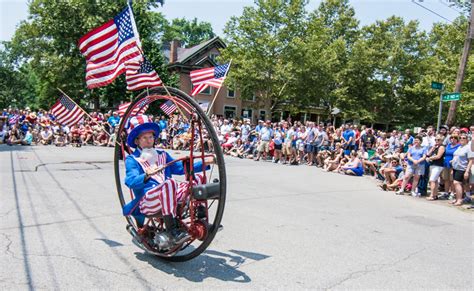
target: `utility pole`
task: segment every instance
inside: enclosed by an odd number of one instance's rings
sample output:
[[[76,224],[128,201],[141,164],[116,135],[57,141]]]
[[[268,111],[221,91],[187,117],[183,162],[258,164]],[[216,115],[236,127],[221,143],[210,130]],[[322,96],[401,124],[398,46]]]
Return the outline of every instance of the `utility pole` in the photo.
[[[454,92],[461,92],[462,86],[469,57],[472,41],[474,37],[474,27],[473,23],[474,15],[474,0],[471,0],[471,5],[469,22],[468,29],[465,41],[464,46],[463,52],[458,70],[455,86]],[[457,104],[458,101],[451,101],[446,122],[446,124],[450,126],[454,124]]]

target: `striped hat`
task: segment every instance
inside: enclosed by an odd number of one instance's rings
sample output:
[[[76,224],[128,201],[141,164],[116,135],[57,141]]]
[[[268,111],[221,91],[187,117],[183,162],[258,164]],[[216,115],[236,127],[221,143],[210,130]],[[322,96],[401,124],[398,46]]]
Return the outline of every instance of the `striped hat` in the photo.
[[[153,132],[157,138],[161,130],[159,125],[153,122],[149,119],[147,115],[137,115],[129,119],[127,131],[128,135],[127,140],[127,144],[131,147],[136,148],[135,139],[141,134],[145,132]]]

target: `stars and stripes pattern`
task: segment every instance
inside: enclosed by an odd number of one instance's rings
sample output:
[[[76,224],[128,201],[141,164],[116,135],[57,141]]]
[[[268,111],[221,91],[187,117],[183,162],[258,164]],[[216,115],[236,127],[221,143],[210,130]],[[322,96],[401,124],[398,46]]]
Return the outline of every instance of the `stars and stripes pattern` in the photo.
[[[220,87],[224,81],[226,75],[230,64],[224,64],[224,65],[196,70],[190,72],[191,81],[194,87],[191,93],[192,97],[198,94],[204,90],[209,86],[217,88],[221,88]]]
[[[126,74],[127,90],[138,90],[149,87],[161,86],[162,82],[156,71],[153,68],[151,63],[144,57],[142,62],[126,62]]]
[[[160,106],[161,110],[163,110],[163,112],[169,116],[175,112],[177,108],[175,104],[170,100],[168,100]]]
[[[132,131],[132,130],[141,125],[147,123],[149,123],[154,122],[146,115],[137,115],[132,117],[128,120],[128,121],[126,125],[127,132],[129,135]]]
[[[19,122],[21,116],[18,114],[13,114],[15,115],[10,116],[8,120],[8,124],[11,125],[18,123],[18,120]]]
[[[150,103],[154,101],[154,99],[150,97],[146,97],[139,102],[131,112],[131,116],[142,114],[147,110]],[[123,116],[128,108],[131,104],[131,102],[120,104],[117,111],[114,111],[121,117]]]
[[[51,111],[54,116],[56,121],[63,125],[72,126],[80,121],[83,117],[85,112],[78,106],[68,97],[63,94],[53,106],[51,109]]]
[[[86,81],[88,89],[105,86],[112,82],[116,77],[125,72],[125,63],[130,61],[139,62],[142,60],[141,45],[133,14],[130,5],[126,8],[110,21],[84,35],[79,41],[79,46],[80,52],[86,57]]]

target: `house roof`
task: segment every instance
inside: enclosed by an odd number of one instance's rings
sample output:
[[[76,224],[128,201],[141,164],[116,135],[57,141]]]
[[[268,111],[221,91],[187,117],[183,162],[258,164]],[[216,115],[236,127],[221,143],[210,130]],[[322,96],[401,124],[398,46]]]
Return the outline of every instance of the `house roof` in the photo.
[[[169,65],[184,64],[192,58],[196,56],[203,51],[204,51],[213,45],[217,45],[221,47],[221,48],[225,48],[226,46],[224,42],[217,36],[213,38],[190,48],[178,48],[177,55],[177,60],[173,63]],[[170,52],[168,49],[165,53],[169,61],[169,56]]]

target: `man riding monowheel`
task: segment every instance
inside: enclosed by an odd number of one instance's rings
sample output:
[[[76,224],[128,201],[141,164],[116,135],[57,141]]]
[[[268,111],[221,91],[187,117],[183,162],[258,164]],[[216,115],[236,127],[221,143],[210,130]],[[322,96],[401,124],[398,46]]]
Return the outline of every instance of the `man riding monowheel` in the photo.
[[[123,215],[132,215],[135,219],[139,228],[143,226],[145,218],[157,215],[161,213],[166,231],[162,234],[168,242],[168,249],[181,244],[191,237],[184,228],[180,227],[176,218],[179,202],[185,203],[186,196],[185,194],[190,182],[178,182],[171,175],[185,175],[183,161],[171,162],[175,160],[164,150],[154,148],[155,140],[159,135],[161,130],[159,125],[153,122],[145,115],[140,115],[130,118],[128,129],[127,145],[135,149],[125,160],[126,171],[125,184],[134,192],[134,199],[123,206]],[[193,165],[193,173],[203,172],[203,161],[195,161]],[[197,185],[205,183],[203,174],[195,174],[192,185]],[[214,157],[205,157],[204,162],[205,170],[209,169],[208,165],[215,163]]]

